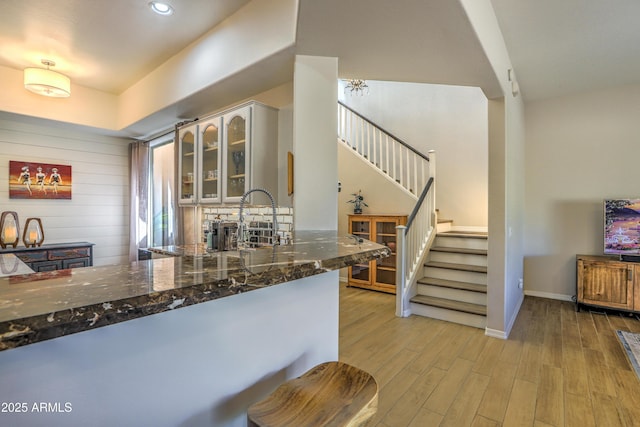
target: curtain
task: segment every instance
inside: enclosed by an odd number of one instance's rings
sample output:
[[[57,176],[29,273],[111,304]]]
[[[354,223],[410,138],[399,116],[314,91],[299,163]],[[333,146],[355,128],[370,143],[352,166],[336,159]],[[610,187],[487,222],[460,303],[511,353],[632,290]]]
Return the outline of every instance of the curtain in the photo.
[[[129,258],[130,262],[138,261],[138,248],[147,248],[148,242],[148,215],[149,181],[149,142],[137,141],[130,144],[129,156],[130,162],[130,207]]]

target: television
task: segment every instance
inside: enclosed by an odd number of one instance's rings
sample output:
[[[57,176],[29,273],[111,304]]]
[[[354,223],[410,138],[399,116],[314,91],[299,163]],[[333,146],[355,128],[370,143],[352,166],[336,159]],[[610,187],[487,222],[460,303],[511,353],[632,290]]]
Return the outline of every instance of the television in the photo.
[[[604,254],[618,254],[622,260],[627,256],[632,259],[640,256],[640,199],[608,199],[604,201]]]

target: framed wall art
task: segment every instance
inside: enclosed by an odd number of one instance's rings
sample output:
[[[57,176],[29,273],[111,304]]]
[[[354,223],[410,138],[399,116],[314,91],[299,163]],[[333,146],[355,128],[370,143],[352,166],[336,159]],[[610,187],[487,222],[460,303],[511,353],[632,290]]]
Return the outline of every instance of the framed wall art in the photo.
[[[70,165],[48,164],[48,163],[25,161],[9,161],[9,198],[18,199],[71,199],[72,193],[72,170]]]

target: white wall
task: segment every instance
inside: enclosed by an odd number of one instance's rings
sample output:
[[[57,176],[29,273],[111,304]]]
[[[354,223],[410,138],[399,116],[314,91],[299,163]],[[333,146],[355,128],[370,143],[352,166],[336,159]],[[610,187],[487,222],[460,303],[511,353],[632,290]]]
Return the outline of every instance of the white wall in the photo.
[[[341,101],[396,136],[425,154],[430,150],[435,150],[437,155],[437,199],[436,204],[442,218],[454,220],[454,225],[487,227],[488,215],[488,150],[487,99],[479,88],[399,82],[368,81],[369,95],[357,96],[344,91],[345,81],[340,81],[338,97]]]
[[[508,78],[508,70],[513,68],[490,0],[460,0],[500,83],[504,96],[491,101],[489,107],[489,237],[488,272],[488,314],[486,334],[503,338],[507,337],[516,319],[524,293],[517,286],[519,277],[523,277],[524,204],[524,153],[525,131],[524,104],[521,95],[513,96]]]
[[[247,425],[246,410],[252,404],[262,399],[282,383],[298,376],[317,364],[338,359],[338,279],[336,270],[319,275],[87,331],[0,352],[0,402],[28,402],[29,413],[4,413],[0,415],[3,426],[92,426],[243,427]],[[38,413],[30,411],[34,402],[59,402],[63,410],[68,402],[72,411],[59,413]]]
[[[384,176],[355,154],[353,150],[340,143],[338,147],[338,175],[343,189],[338,195],[338,229],[339,235],[348,234],[348,215],[353,213],[353,204],[348,201],[353,199],[353,194],[361,190],[368,207],[363,207],[363,214],[375,215],[376,214],[409,215],[416,204],[416,199],[398,189],[394,182]]]
[[[608,198],[640,197],[640,168],[638,164],[640,125],[640,85],[614,87],[606,90],[527,103],[525,222],[525,290],[527,294],[565,299],[575,295],[576,254],[603,254],[603,199]]]
[[[338,183],[337,164],[337,80],[338,62],[337,58],[297,55],[295,61],[294,80],[293,141],[294,165],[294,230],[337,230],[337,187]]]
[[[288,160],[287,153],[293,151],[293,82],[289,82],[269,90],[256,95],[250,98],[259,102],[278,108],[278,184],[277,205],[284,207],[292,207],[292,196],[288,196]]]
[[[129,191],[128,152],[128,140],[98,135],[92,132],[65,129],[43,120],[38,124],[28,123],[19,116],[2,113],[0,117],[0,211],[10,210],[18,212],[21,228],[27,217],[38,217],[42,219],[46,243],[58,243],[78,241],[88,241],[94,243],[94,265],[113,264],[128,262],[128,217],[129,213],[128,198]],[[9,160],[24,161],[36,161],[47,163],[71,165],[73,178],[72,200],[46,200],[10,199],[8,190]]]

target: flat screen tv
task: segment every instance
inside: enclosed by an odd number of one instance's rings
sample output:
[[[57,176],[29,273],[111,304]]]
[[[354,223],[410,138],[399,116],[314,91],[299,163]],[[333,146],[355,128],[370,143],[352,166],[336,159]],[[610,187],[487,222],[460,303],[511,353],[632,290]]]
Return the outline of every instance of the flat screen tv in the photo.
[[[618,254],[622,257],[628,255],[635,257],[640,256],[640,199],[606,199],[604,203],[604,254]]]

